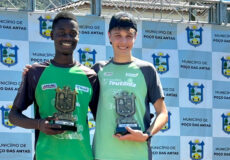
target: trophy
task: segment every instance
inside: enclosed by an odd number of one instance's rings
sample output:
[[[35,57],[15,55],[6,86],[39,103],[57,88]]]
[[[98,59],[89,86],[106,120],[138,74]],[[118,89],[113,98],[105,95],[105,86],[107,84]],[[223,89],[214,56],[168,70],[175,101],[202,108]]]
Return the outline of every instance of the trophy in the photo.
[[[59,88],[59,86],[56,90],[55,104],[55,108],[59,111],[52,116],[58,120],[51,120],[50,124],[56,124],[61,126],[61,128],[57,130],[66,130],[77,131],[76,122],[75,124],[76,118],[73,117],[73,111],[75,110],[76,102],[76,97],[77,93],[75,90],[73,91],[72,92],[69,86],[64,86],[63,89]]]
[[[116,108],[116,112],[118,116],[117,121],[117,125],[116,129],[115,134],[119,134],[124,135],[129,133],[126,129],[125,127],[129,127],[135,130],[141,130],[141,129],[137,123],[133,116],[135,113],[136,112],[135,99],[136,98],[134,94],[132,92],[129,96],[128,92],[124,91],[120,93],[118,93],[114,96],[115,100]]]

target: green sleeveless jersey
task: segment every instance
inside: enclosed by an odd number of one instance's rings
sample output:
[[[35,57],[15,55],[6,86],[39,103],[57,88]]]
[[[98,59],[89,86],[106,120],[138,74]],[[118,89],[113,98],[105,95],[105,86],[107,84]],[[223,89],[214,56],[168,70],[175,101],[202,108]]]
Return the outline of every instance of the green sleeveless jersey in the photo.
[[[153,103],[159,98],[163,97],[163,93],[159,78],[153,65],[147,62],[136,59],[134,61],[129,63],[123,64],[116,63],[112,61],[106,62],[100,62],[96,64],[93,68],[98,74],[100,85],[100,93],[97,113],[96,126],[93,148],[94,149],[95,159],[102,160],[152,160],[152,154],[149,142],[141,142],[121,141],[113,137],[116,128],[119,115],[117,112],[118,108],[117,109],[119,102],[122,111],[127,109],[123,108],[131,104],[135,104],[135,113],[133,116],[136,122],[140,127],[143,132],[150,126],[150,113],[149,102]],[[123,104],[124,102],[130,104],[124,105]]]
[[[75,120],[77,128],[77,132],[69,131],[65,131],[64,133],[55,135],[47,135],[43,132],[39,132],[36,137],[36,160],[92,160],[93,158],[90,143],[89,130],[87,120],[88,107],[90,103],[91,109],[95,114],[95,110],[96,106],[95,94],[98,89],[95,84],[97,77],[95,72],[79,64],[77,64],[70,66],[58,66],[53,60],[51,64],[50,62],[37,65],[33,65],[33,67],[29,72],[26,79],[23,83],[22,95],[17,96],[14,105],[19,106],[24,106],[23,110],[27,108],[21,103],[29,104],[34,101],[36,113],[35,112],[36,118],[46,118],[53,115],[59,111],[55,107],[55,102],[56,88],[62,89],[67,86],[72,91],[76,91],[76,104],[75,109],[72,114]],[[28,96],[30,94],[26,102],[21,102],[22,98]]]

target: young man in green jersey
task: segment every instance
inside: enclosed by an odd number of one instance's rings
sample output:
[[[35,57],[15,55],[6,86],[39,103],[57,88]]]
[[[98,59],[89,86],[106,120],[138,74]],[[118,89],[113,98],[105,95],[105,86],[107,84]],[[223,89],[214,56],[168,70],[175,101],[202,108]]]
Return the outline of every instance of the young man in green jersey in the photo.
[[[35,142],[36,146],[35,151],[35,156],[36,160],[92,160],[93,158],[90,143],[89,130],[87,120],[88,106],[90,106],[93,114],[95,115],[96,111],[98,97],[99,85],[96,73],[92,70],[75,61],[73,57],[73,53],[79,39],[79,30],[76,18],[72,13],[66,12],[61,12],[54,17],[51,35],[51,39],[54,41],[55,51],[55,56],[52,60],[38,64],[33,64],[28,73],[24,75],[22,83],[19,89],[9,116],[11,123],[18,126],[29,129],[35,129]],[[35,118],[30,118],[23,114],[22,112],[28,108],[32,103],[34,104],[35,114]],[[72,128],[73,130],[77,129],[77,131],[71,131],[68,127]]]
[[[132,15],[123,12],[119,12],[112,16],[110,21],[108,34],[110,42],[113,48],[114,56],[110,61],[106,62],[104,61],[96,63],[92,68],[97,72],[100,84],[100,93],[98,105],[96,124],[96,128],[93,147],[95,159],[100,160],[152,160],[152,154],[150,146],[150,138],[159,131],[166,123],[168,119],[168,115],[165,103],[164,102],[164,96],[160,80],[155,68],[151,63],[143,61],[132,56],[132,49],[137,36],[137,24]],[[156,112],[156,117],[153,123],[151,125],[150,110],[149,103],[152,103]],[[124,133],[124,127],[129,134]],[[123,130],[122,133],[118,130]]]

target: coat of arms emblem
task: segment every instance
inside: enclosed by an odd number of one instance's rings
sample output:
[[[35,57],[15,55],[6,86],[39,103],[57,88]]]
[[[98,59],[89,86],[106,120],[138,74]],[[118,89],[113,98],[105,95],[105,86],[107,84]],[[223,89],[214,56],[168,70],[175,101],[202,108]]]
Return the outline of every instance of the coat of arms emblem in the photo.
[[[9,67],[14,65],[17,64],[18,58],[18,54],[17,52],[19,48],[18,48],[16,44],[14,47],[9,43],[5,43],[7,44],[4,47],[1,43],[0,45],[0,49],[1,59],[2,64],[3,64]]]
[[[168,112],[168,122],[162,127],[161,132],[164,132],[170,129],[171,125],[170,119],[171,115],[171,112]]]
[[[202,160],[203,158],[204,152],[203,154],[204,148],[204,144],[203,140],[201,143],[199,140],[195,140],[195,142],[190,141],[189,143],[190,145],[190,158],[193,160]]]
[[[161,52],[159,53],[158,54],[158,55],[153,54],[152,56],[153,58],[153,63],[156,68],[158,73],[162,74],[168,71],[169,69],[169,64],[168,60],[170,56],[168,55],[169,54],[165,55]]]
[[[95,63],[95,58],[96,60],[95,54],[97,53],[93,48],[92,52],[90,48],[85,48],[84,50],[80,49],[78,50],[79,54],[79,59],[80,63],[88,67],[92,67]]]
[[[222,57],[221,59],[222,63],[222,75],[223,75],[228,78],[230,78],[230,56],[225,57],[227,58]]]
[[[115,133],[116,134],[120,134],[124,135],[129,133],[128,132],[125,127],[129,127],[136,130],[140,130],[141,129],[134,118],[135,117],[133,117],[136,111],[135,100],[136,96],[132,93],[130,95],[127,91],[123,91],[120,93],[118,93],[114,96],[115,100],[116,112],[118,116],[117,121],[117,127]]]
[[[4,126],[11,129],[15,127],[9,120],[8,116],[11,108],[12,108],[12,105],[9,105],[9,106],[5,108],[5,107],[2,106],[0,109],[1,110],[2,118],[2,122],[3,126]]]
[[[194,83],[192,86],[189,82],[188,86],[189,90],[189,99],[192,103],[197,104],[202,102],[203,100],[203,88],[204,88],[203,84],[199,85],[198,83]]]
[[[40,29],[40,35],[45,38],[50,39],[51,37],[52,26],[53,20],[50,15],[46,15],[44,19],[41,15],[39,18],[39,20],[38,18],[40,25],[39,23]]]
[[[200,27],[198,30],[197,26],[193,25],[195,26],[192,26],[192,28],[187,27],[186,29],[187,33],[187,40],[189,44],[195,47],[196,47],[202,44],[202,33],[203,29]]]
[[[227,113],[227,115],[223,114],[222,115],[222,122],[223,120],[222,124],[222,128],[225,133],[230,134],[230,113]]]
[[[60,130],[68,130],[77,131],[76,123],[76,119],[73,115],[76,105],[76,97],[77,93],[74,89],[73,92],[69,86],[64,86],[63,89],[59,88],[59,86],[56,90],[55,104],[55,108],[59,111],[55,113],[54,113],[53,117],[57,118],[59,120],[54,120],[50,123],[53,124],[57,124],[61,126]]]

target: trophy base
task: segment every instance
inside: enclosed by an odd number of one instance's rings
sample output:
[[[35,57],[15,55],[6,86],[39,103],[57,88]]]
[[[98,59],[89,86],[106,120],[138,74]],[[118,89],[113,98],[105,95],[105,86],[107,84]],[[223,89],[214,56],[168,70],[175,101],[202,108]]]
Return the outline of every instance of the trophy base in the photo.
[[[51,119],[50,124],[55,124],[61,126],[61,128],[52,128],[55,130],[66,130],[73,131],[77,131],[77,127],[76,127],[74,122],[68,121],[58,120],[54,121],[56,120],[52,120]]]
[[[115,133],[115,135],[118,134],[125,135],[130,133],[126,130],[125,126],[126,127],[129,127],[134,130],[141,130],[141,128],[136,124],[122,124],[121,126],[121,124],[117,126]]]

